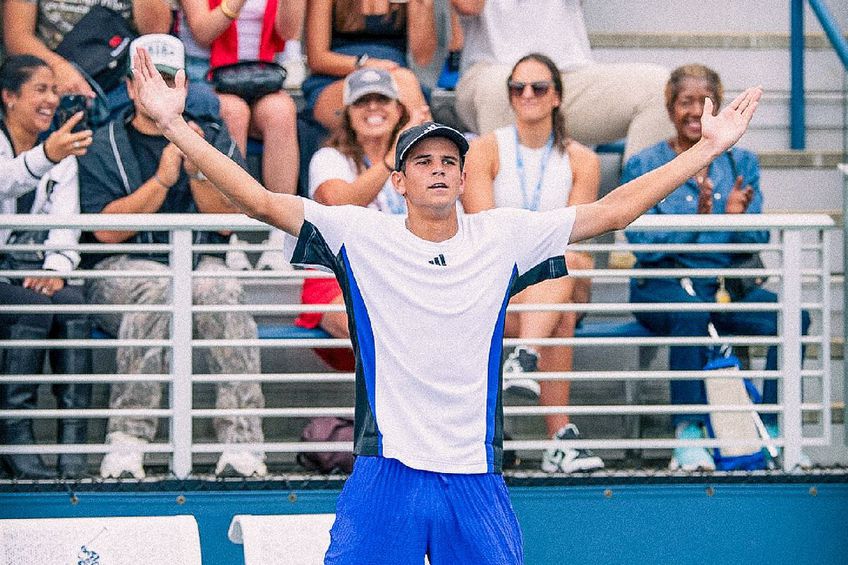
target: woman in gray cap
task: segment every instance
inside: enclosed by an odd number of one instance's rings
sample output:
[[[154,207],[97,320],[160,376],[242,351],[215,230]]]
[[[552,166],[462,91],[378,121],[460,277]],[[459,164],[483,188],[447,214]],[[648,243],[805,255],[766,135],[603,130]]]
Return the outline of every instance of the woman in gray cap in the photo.
[[[406,214],[406,203],[393,187],[390,178],[394,156],[394,143],[400,130],[407,125],[418,125],[430,117],[427,106],[412,111],[412,118],[404,105],[399,102],[399,94],[396,82],[387,70],[373,68],[362,68],[348,75],[344,81],[341,125],[327,142],[311,159],[309,171],[309,197],[324,205],[357,205],[379,210],[389,214]],[[335,278],[306,278],[304,282],[301,302],[305,304],[343,304],[341,288]],[[320,327],[334,337],[349,338],[347,314],[342,312],[308,312],[300,315],[295,322],[297,326],[308,328]],[[353,356],[349,349],[316,348],[315,352],[336,370],[353,370]]]

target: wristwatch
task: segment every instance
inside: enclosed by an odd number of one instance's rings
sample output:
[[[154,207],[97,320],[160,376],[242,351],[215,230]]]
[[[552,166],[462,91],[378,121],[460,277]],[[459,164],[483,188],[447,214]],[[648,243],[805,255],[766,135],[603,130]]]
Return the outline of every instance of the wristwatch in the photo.
[[[370,57],[367,53],[362,54],[356,58],[355,63],[355,70],[357,70],[361,68],[366,64]]]

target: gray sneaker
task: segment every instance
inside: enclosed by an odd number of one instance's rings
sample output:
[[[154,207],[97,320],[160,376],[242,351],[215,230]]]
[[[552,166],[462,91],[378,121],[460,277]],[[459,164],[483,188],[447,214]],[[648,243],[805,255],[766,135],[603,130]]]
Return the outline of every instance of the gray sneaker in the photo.
[[[544,472],[551,473],[568,473],[584,471],[590,471],[604,468],[604,464],[600,457],[596,456],[588,449],[577,449],[566,447],[555,447],[544,450],[541,467]],[[562,440],[574,440],[579,438],[579,432],[575,424],[568,424],[562,428],[555,434],[553,439]]]
[[[517,346],[505,361],[503,367],[504,376],[535,372],[539,369],[537,368],[539,355],[537,351],[531,347],[523,346]],[[503,389],[505,393],[512,393],[533,400],[538,399],[540,394],[540,386],[537,380],[527,378],[504,378],[503,385]]]

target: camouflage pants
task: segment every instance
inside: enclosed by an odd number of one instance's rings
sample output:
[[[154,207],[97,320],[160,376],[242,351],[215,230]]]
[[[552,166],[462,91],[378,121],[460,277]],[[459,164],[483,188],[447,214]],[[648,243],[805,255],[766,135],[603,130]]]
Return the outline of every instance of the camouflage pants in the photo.
[[[92,278],[87,285],[87,298],[91,304],[164,304],[170,302],[170,278]],[[157,312],[132,312],[128,313],[98,313],[93,319],[104,331],[121,339],[168,339],[170,314]],[[203,257],[197,267],[193,281],[193,303],[200,305],[234,305],[242,302],[242,286],[237,279],[215,278],[197,278],[197,272],[226,270],[223,259]],[[256,325],[251,314],[227,312],[223,313],[196,313],[193,317],[193,335],[199,339],[255,339],[257,335]],[[119,347],[117,353],[117,371],[119,375],[168,373],[169,356],[165,347]],[[210,373],[257,373],[261,371],[259,349],[254,347],[219,347],[200,350],[205,352]],[[110,408],[159,408],[161,400],[161,382],[117,382],[111,386]],[[228,416],[215,419],[214,425],[219,443],[263,442],[261,419],[255,416]],[[217,384],[216,408],[224,409],[265,407],[260,382],[233,382]],[[156,433],[157,418],[114,417],[109,419],[108,432],[118,431],[152,441]],[[168,267],[155,261],[119,255],[103,259],[94,268],[98,270],[114,270],[167,271]]]

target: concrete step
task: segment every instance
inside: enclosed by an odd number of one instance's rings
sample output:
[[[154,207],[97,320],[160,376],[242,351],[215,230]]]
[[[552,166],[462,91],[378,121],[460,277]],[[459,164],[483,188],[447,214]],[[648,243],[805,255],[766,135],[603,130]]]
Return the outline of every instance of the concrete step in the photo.
[[[778,2],[771,0],[749,0],[745,2],[710,2],[683,0],[674,4],[674,9],[669,9],[669,3],[663,0],[641,0],[637,2],[624,2],[614,3],[591,1],[582,3],[587,27],[590,32],[625,33],[646,32],[708,33],[720,30],[725,34],[744,33],[769,33],[786,34],[790,28],[790,10],[788,1]],[[826,6],[843,32],[848,31],[848,11],[843,0],[823,0]],[[820,34],[822,29],[808,5],[804,3],[804,33]]]

